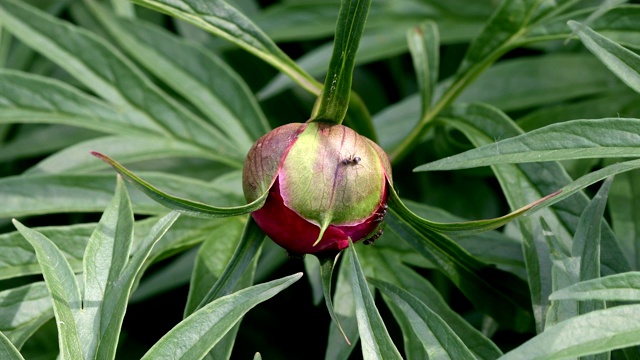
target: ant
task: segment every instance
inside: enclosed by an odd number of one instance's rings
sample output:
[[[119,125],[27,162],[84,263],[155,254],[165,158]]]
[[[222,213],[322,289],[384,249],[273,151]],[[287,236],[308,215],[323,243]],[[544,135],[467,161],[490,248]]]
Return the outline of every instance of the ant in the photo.
[[[352,155],[351,155],[348,157],[343,159],[341,162],[343,165],[350,165],[348,164],[358,165],[362,160],[360,157]]]

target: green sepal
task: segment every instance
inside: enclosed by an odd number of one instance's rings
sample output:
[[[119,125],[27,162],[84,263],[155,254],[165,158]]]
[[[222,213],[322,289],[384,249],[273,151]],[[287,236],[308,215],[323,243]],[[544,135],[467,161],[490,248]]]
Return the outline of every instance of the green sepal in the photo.
[[[166,193],[156,188],[152,185],[134,174],[116,161],[105,155],[98,152],[92,151],[91,154],[104,161],[111,166],[124,178],[155,201],[173,210],[190,216],[204,218],[211,218],[226,217],[242,215],[258,210],[264,205],[268,195],[268,190],[260,197],[254,201],[245,205],[233,207],[216,207],[199,202],[181,198]]]
[[[393,187],[390,188],[389,204],[397,209],[401,209],[402,212],[410,212],[427,228],[441,233],[453,235],[466,235],[484,232],[496,229],[504,225],[527,212],[539,204],[560,194],[562,190],[557,191],[501,217],[490,219],[449,223],[443,223],[430,221],[413,214],[403,203]]]
[[[333,307],[332,298],[332,281],[333,271],[340,256],[341,252],[336,253],[332,252],[324,252],[316,255],[321,264],[320,269],[323,291],[326,306],[330,316],[348,344],[352,345],[341,325]]]

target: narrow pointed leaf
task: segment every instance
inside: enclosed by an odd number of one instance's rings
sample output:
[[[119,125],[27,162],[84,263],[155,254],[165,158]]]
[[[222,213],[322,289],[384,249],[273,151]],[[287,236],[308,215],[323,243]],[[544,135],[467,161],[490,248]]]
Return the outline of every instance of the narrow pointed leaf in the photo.
[[[155,75],[169,85],[198,108],[211,121],[246,152],[253,142],[269,130],[268,122],[248,87],[237,73],[212,52],[201,46],[189,43],[161,28],[138,20],[119,18],[114,16],[104,8],[93,2],[88,2],[92,11],[127,52],[134,57]]]
[[[342,329],[339,329],[335,322],[331,322],[325,355],[325,360],[347,360],[356,347],[355,345],[359,339],[355,302],[351,285],[351,268],[345,256],[340,263],[339,269],[332,301],[334,314],[339,320]],[[345,340],[345,333],[348,339],[354,344],[352,345],[348,344]]]
[[[330,254],[320,254],[319,258],[320,264],[320,273],[324,298],[327,309],[333,321],[343,336],[348,345],[352,345],[340,323],[339,319],[335,312],[332,300],[332,291],[331,287],[333,275],[333,270],[339,258],[340,253],[334,254],[328,253]]]
[[[229,262],[220,277],[213,286],[196,307],[191,309],[185,308],[185,315],[189,315],[216,299],[231,294],[246,271],[259,255],[261,250],[265,235],[253,219],[253,217],[249,217],[244,228],[241,239]]]
[[[48,239],[36,231],[26,227],[16,220],[12,221],[17,229],[34,248],[39,262],[42,268],[42,272],[53,301],[53,308],[59,330],[58,337],[61,355],[66,358],[84,358],[85,353],[80,335],[76,315],[82,308],[82,298],[75,274],[59,249]]]
[[[114,134],[126,134],[130,135],[154,133],[153,129],[144,122],[129,114],[120,112],[114,107],[96,98],[90,96],[60,81],[31,74],[4,69],[0,69],[0,92],[4,100],[0,104],[0,123],[50,123],[77,126]]]
[[[94,34],[53,17],[21,2],[6,0],[0,6],[0,19],[6,28],[28,45],[40,51],[58,65],[73,75],[76,79],[108,101],[128,113],[151,132],[197,144],[214,152],[220,160],[238,164],[242,159],[241,151],[216,129],[163,92],[155,85],[130,61],[122,55],[108,43]]]
[[[351,271],[351,278],[353,295],[355,300],[357,321],[361,342],[362,352],[364,360],[375,359],[400,359],[402,358],[396,347],[391,339],[384,323],[377,309],[373,298],[359,262],[352,242],[348,248],[349,260]]]
[[[640,56],[592,30],[592,29],[585,25],[575,21],[569,21],[568,24],[575,33],[577,33],[584,45],[606,66],[617,76],[631,88],[640,94]]]
[[[319,94],[321,90],[321,85],[303,70],[281,50],[277,46],[268,36],[239,11],[224,1],[218,0],[204,2],[196,0],[132,0],[136,3],[187,21],[239,46],[245,50],[257,56],[289,76],[302,87],[314,93]]]
[[[371,4],[371,0],[352,1],[344,0],[341,5],[336,28],[333,52],[325,81],[325,86],[322,93],[317,111],[313,117],[313,121],[323,121],[340,124],[346,115],[351,91],[351,86],[356,55],[363,32]]]
[[[616,175],[615,180],[611,187],[609,199],[609,213],[611,217],[612,228],[620,240],[623,251],[632,269],[640,269],[640,211],[638,210],[640,205],[640,189],[635,185],[640,183],[640,170],[634,170]]]
[[[1,331],[17,348],[21,348],[28,338],[41,326],[50,319],[54,317],[51,298],[45,282],[34,282],[27,285],[9,289],[0,292],[0,327]]]
[[[582,300],[630,301],[640,301],[640,272],[637,271],[611,275],[604,277],[583,281],[568,287],[556,291],[550,295],[550,300],[563,300],[567,299]]]
[[[463,342],[442,318],[441,318],[416,297],[407,291],[390,283],[374,279],[368,280],[388,298],[391,303],[400,308],[403,313],[410,323],[418,339],[426,350],[429,358],[448,359],[467,359],[472,360],[476,358]]]
[[[432,21],[428,21],[407,31],[407,37],[409,48],[412,58],[422,102],[422,109],[420,118],[425,117],[431,105],[435,88],[437,84],[439,69],[439,36],[437,24]]]
[[[243,315],[260,303],[267,300],[286,288],[303,276],[300,272],[283,278],[266,283],[257,285],[220,298],[208,304],[188,317],[177,325],[158,341],[142,358],[146,360],[152,359],[169,358],[200,359],[241,319]]]
[[[530,326],[532,319],[526,304],[527,300],[524,294],[526,285],[518,278],[510,274],[491,267],[474,257],[446,236],[425,226],[423,219],[410,212],[395,195],[389,198],[389,215],[386,221],[390,227],[449,278],[471,301],[478,309],[485,312],[502,324],[509,327],[524,330]]]
[[[133,253],[126,265],[122,270],[119,277],[113,281],[103,296],[103,304],[101,308],[101,320],[100,327],[104,335],[101,339],[96,358],[107,359],[111,359],[115,357],[117,347],[122,324],[129,299],[135,282],[140,276],[140,272],[151,253],[154,246],[162,237],[179,217],[179,213],[175,212],[171,212],[161,218],[154,224]]]
[[[19,351],[4,334],[5,333],[0,332],[0,358],[7,360],[24,360],[24,358]]]
[[[503,356],[499,360],[515,360],[544,359],[548,360],[572,358],[581,356],[601,353],[607,351],[640,344],[640,305],[626,305],[592,312],[566,320],[546,330]]]
[[[225,208],[212,206],[198,202],[176,197],[161,191],[132,173],[114,160],[102,154],[93,151],[92,154],[110,165],[120,174],[126,179],[151,198],[161,204],[176,211],[182,212],[191,216],[209,218],[234,216],[246,214],[252,212],[261,208],[267,198],[268,192],[266,192],[259,198],[253,202],[243,206],[229,207]]]
[[[573,120],[547,126],[527,133],[490,144],[450,157],[417,167],[414,171],[425,171],[459,169],[507,163],[514,163],[609,157],[640,157],[640,119],[613,118],[589,120]]]
[[[105,341],[104,337],[115,338],[105,332],[106,328],[105,324],[110,321],[111,314],[105,314],[104,309],[105,304],[104,300],[105,294],[113,290],[113,285],[120,277],[127,263],[133,239],[133,214],[124,182],[118,175],[115,193],[110,204],[104,212],[87,245],[83,261],[83,272],[84,282],[83,305],[81,320],[78,325],[82,343],[89,348],[89,357],[94,357],[100,353],[99,348],[112,346],[115,350],[115,344]]]

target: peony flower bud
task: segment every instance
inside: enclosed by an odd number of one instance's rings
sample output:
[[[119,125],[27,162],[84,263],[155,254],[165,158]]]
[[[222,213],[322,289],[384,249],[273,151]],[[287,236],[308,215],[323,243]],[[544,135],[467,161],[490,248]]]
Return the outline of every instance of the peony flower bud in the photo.
[[[387,208],[388,186],[392,185],[390,164],[385,153],[378,145],[345,126],[324,123],[311,122],[288,124],[277,128],[260,138],[249,151],[243,170],[243,188],[246,200],[251,203],[269,190],[269,195],[263,207],[251,214],[259,227],[274,241],[292,254],[318,253],[329,250],[341,250],[348,246],[348,237],[354,242],[364,239],[369,243],[379,237],[382,231],[381,225]]]

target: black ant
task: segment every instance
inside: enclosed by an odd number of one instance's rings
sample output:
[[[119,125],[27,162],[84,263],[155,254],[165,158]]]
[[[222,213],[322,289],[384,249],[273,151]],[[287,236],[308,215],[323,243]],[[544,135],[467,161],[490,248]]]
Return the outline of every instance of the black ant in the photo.
[[[375,240],[376,240],[381,236],[382,236],[384,230],[381,226],[375,233],[363,241],[363,245],[370,245],[374,244]]]
[[[360,157],[352,155],[351,155],[348,157],[343,159],[341,162],[343,165],[350,165],[348,164],[358,165],[362,160]]]
[[[377,216],[374,220],[374,221],[379,222],[383,221],[385,216],[387,212],[388,206],[389,205],[385,204],[381,207],[381,210],[377,212],[376,213]]]

